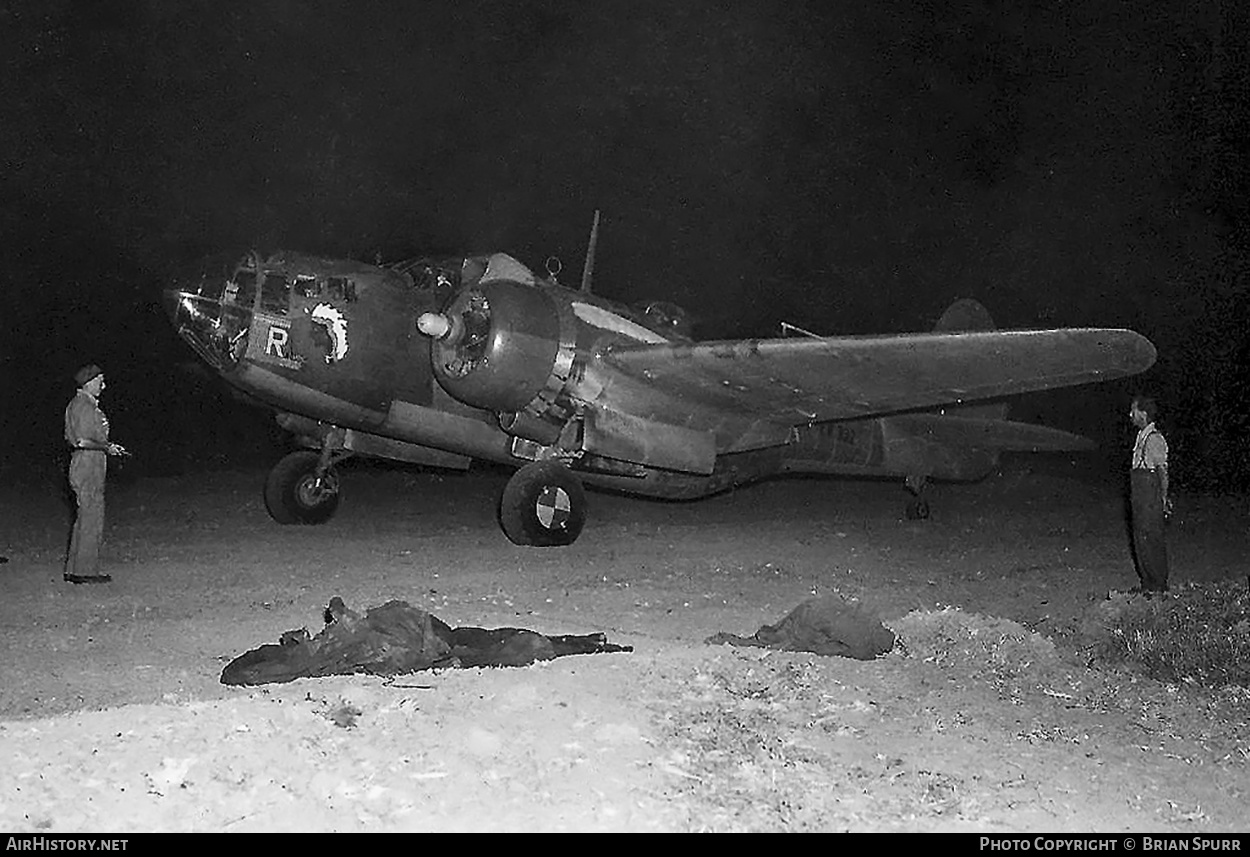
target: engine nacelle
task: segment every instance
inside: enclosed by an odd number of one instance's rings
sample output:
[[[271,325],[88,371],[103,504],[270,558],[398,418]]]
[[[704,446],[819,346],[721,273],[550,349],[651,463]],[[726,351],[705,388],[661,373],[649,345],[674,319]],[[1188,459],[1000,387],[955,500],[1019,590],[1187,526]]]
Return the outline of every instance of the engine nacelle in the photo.
[[[441,386],[458,401],[499,414],[504,430],[546,443],[552,442],[568,415],[557,402],[571,371],[576,337],[575,319],[564,320],[555,299],[543,290],[509,279],[494,279],[464,288],[441,314],[427,313],[418,320],[420,330],[433,338],[431,353],[434,374]]]

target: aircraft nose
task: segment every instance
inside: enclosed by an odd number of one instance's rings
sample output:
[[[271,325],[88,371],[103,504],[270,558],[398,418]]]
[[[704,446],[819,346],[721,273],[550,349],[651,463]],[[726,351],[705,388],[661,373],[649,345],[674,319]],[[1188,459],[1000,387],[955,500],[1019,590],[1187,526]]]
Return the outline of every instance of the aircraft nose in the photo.
[[[247,296],[239,297],[240,285],[232,279],[237,269],[237,258],[223,254],[207,258],[188,269],[168,283],[162,294],[164,309],[178,335],[204,360],[216,370],[223,372],[233,369],[245,355],[251,319],[251,297],[255,294],[254,279],[250,281]]]

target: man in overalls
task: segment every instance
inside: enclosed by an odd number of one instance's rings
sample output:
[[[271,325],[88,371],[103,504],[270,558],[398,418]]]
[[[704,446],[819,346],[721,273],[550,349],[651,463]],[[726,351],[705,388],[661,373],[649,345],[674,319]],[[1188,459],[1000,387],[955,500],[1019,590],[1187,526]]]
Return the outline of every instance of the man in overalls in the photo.
[[[77,500],[77,511],[65,567],[64,580],[74,584],[111,582],[111,576],[99,572],[99,553],[105,514],[104,491],[108,455],[118,456],[127,454],[123,446],[108,441],[109,424],[99,407],[98,398],[105,388],[105,377],[100,366],[92,364],[81,368],[74,377],[79,389],[65,410],[65,438],[72,450],[69,472],[69,480]]]
[[[1133,543],[1141,591],[1148,593],[1166,592],[1168,587],[1168,563],[1165,529],[1166,518],[1171,513],[1167,456],[1168,448],[1165,438],[1155,425],[1157,406],[1152,398],[1140,396],[1133,399],[1130,411],[1130,419],[1139,429],[1133,448],[1131,463],[1131,503]]]

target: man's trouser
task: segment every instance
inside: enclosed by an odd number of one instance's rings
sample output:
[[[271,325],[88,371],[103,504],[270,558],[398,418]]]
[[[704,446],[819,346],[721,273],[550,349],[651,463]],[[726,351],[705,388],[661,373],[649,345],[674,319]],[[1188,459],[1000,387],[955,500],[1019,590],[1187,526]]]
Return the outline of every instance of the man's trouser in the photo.
[[[72,455],[69,470],[69,480],[77,499],[77,511],[65,567],[65,575],[90,576],[99,574],[99,554],[103,531],[105,511],[105,481],[107,462],[105,452],[90,450],[75,450]]]
[[[1143,590],[1158,591],[1166,590],[1168,577],[1168,561],[1165,534],[1165,516],[1160,477],[1156,471],[1145,468],[1132,468],[1131,473],[1131,493],[1133,545],[1138,572]]]

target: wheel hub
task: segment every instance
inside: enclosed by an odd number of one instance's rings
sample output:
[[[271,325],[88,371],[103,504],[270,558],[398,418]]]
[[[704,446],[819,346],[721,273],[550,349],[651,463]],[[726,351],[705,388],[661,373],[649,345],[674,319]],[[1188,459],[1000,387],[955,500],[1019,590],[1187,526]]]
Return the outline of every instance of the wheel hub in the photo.
[[[557,486],[545,486],[536,500],[536,516],[539,522],[547,529],[561,529],[566,526],[571,514],[571,502],[568,494],[564,489]]]
[[[336,492],[336,487],[329,476],[318,477],[310,474],[299,481],[295,492],[298,500],[303,506],[314,507],[322,503]]]

